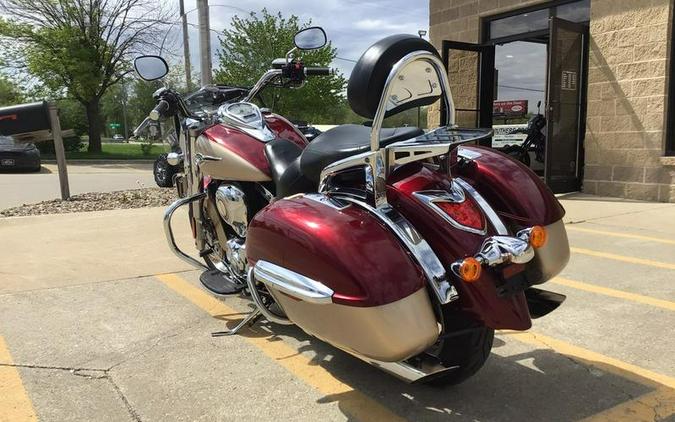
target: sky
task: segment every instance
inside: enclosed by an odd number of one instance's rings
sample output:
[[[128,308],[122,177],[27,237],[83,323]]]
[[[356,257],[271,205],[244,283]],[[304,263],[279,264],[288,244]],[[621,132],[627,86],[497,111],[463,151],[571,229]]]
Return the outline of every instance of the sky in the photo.
[[[356,61],[371,44],[389,35],[400,33],[417,34],[420,29],[428,32],[429,0],[381,0],[377,1],[343,0],[250,0],[246,2],[236,2],[229,0],[210,0],[211,38],[214,67],[217,63],[216,51],[219,47],[217,33],[228,27],[233,15],[242,15],[249,11],[259,11],[264,8],[273,13],[281,11],[283,15],[297,15],[302,22],[311,20],[313,24],[324,28],[330,41],[337,50],[337,57],[332,65],[348,77]],[[546,46],[529,43],[513,43],[496,47],[496,66],[499,72],[498,100],[525,99],[529,101],[529,112],[535,112],[537,100],[544,100],[546,61]],[[185,9],[188,13],[191,60],[194,71],[199,69],[197,22],[196,0],[185,0]],[[175,53],[183,56],[179,37]],[[175,38],[179,36],[180,24],[173,28]],[[174,0],[176,11],[179,3]]]
[[[219,32],[228,27],[233,14],[243,15],[244,11],[259,11],[266,7],[272,14],[281,11],[283,15],[297,15],[303,23],[311,19],[314,25],[323,27],[341,59],[336,59],[332,65],[348,77],[356,61],[368,46],[386,36],[399,33],[417,34],[419,29],[428,30],[428,0],[385,0],[373,1],[351,0],[249,0],[245,2],[226,0],[209,0],[211,29]],[[195,27],[191,26],[189,33],[192,64],[196,71],[199,67],[198,52],[198,35]],[[214,67],[217,63],[216,50],[219,46],[216,34],[212,32],[212,49]],[[185,10],[189,11],[196,8],[195,0],[185,0]],[[197,25],[197,11],[188,13],[188,22]],[[178,11],[178,1],[174,6]],[[176,25],[176,31],[181,26]]]

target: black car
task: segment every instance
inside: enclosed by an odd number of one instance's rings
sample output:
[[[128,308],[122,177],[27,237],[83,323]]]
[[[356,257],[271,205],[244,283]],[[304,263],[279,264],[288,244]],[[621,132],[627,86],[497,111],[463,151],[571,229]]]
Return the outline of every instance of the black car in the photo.
[[[0,136],[0,170],[12,170],[35,171],[40,171],[41,165],[40,153],[35,144],[17,141],[10,137]]]

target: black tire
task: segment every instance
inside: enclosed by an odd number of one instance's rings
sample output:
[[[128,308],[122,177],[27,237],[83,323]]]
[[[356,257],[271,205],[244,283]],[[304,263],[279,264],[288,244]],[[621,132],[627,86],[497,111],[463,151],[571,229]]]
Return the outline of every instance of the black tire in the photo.
[[[160,187],[173,187],[173,177],[176,172],[173,166],[170,165],[167,160],[167,154],[161,154],[155,161],[153,167],[153,173],[156,184]]]
[[[494,330],[455,313],[443,312],[446,320],[446,333],[462,332],[462,334],[443,339],[437,355],[443,365],[449,367],[458,366],[459,368],[440,378],[433,379],[430,384],[436,386],[456,385],[473,376],[486,362],[490,354],[494,338]]]
[[[517,145],[510,145],[505,148],[501,151],[505,154],[511,156],[511,157],[529,167],[530,165],[530,157],[528,152],[521,147]]]

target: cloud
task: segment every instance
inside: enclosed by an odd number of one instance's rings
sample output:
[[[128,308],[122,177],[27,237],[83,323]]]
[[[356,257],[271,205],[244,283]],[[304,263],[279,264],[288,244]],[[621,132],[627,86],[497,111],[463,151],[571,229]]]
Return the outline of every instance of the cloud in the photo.
[[[337,51],[338,58],[332,65],[347,76],[351,73],[354,63],[371,44],[386,36],[398,33],[417,34],[418,29],[428,29],[428,1],[390,0],[371,1],[355,0],[325,0],[310,2],[303,0],[250,0],[246,2],[233,2],[229,0],[210,0],[210,22],[212,30],[219,32],[230,26],[231,18],[235,15],[243,16],[245,11],[259,11],[264,8],[273,13],[280,12],[284,15],[296,15],[303,21],[311,21],[314,25],[323,26]],[[189,32],[192,64],[195,70],[199,71],[198,36],[196,29],[192,26]],[[217,64],[216,52],[219,45],[216,33],[212,33],[211,41],[214,60]],[[196,9],[196,0],[185,0],[185,11]],[[197,25],[197,12],[192,12],[188,14],[189,23]],[[180,56],[183,47],[178,42],[175,53]],[[179,34],[180,26],[178,25],[172,30]]]

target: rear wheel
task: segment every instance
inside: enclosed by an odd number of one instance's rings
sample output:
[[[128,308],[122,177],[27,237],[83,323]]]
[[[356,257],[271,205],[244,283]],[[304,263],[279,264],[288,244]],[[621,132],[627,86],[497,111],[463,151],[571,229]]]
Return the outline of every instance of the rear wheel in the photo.
[[[444,316],[446,333],[458,333],[460,334],[442,339],[435,354],[444,366],[451,367],[457,366],[457,369],[440,378],[432,380],[430,384],[438,386],[459,384],[474,375],[484,365],[490,354],[494,338],[494,330],[464,316],[453,313],[443,312]]]

